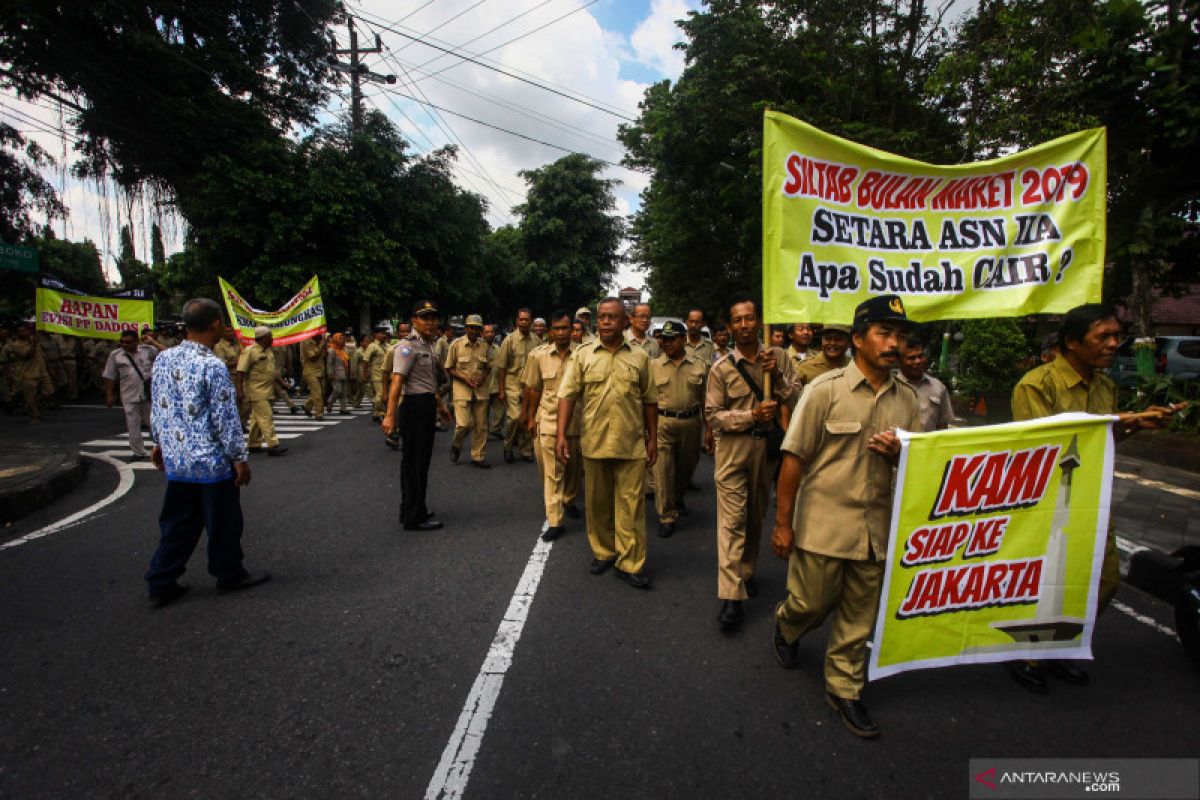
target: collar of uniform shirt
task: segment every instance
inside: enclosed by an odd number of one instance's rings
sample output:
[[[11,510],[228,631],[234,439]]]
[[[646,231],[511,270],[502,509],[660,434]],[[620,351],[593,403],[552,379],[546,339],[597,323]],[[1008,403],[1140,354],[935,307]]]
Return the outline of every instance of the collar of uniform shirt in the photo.
[[[856,390],[860,385],[865,384],[870,391],[877,396],[891,389],[895,389],[895,382],[893,373],[889,372],[887,380],[883,383],[878,391],[873,389],[870,382],[860,368],[855,360],[852,358],[844,369],[843,375],[843,379],[848,383],[851,390]]]
[[[763,345],[758,341],[758,348],[753,358],[750,358],[742,354],[738,347],[732,345],[728,350],[729,354],[735,361],[748,360],[753,363],[757,363],[759,357],[764,351]]]
[[[1080,383],[1087,385],[1091,382],[1079,374],[1066,358],[1063,354],[1059,354],[1052,363],[1052,368],[1056,370],[1069,389]]]

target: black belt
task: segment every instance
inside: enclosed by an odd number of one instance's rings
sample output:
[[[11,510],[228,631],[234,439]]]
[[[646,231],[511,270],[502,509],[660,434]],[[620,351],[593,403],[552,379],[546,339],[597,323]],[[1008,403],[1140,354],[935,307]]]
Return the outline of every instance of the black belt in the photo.
[[[700,408],[694,408],[690,410],[678,412],[672,411],[661,410],[658,412],[660,416],[676,419],[688,419],[697,416],[700,412]]]
[[[749,436],[755,438],[766,438],[768,434],[768,430],[758,429],[757,428],[744,431],[722,431],[720,432],[722,436]]]

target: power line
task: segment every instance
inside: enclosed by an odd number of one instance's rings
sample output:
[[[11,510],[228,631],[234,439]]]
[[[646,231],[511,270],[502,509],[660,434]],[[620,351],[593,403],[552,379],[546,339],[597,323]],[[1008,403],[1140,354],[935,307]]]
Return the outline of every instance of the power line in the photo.
[[[476,0],[478,1],[462,11],[430,29],[425,32],[426,36],[440,29],[463,16],[470,11],[487,1],[488,0]],[[409,46],[411,46],[411,42],[404,45],[396,52],[400,52]]]
[[[492,33],[545,6],[555,0],[544,0],[537,5],[522,12],[466,41],[454,45],[454,49],[458,50]],[[421,64],[418,68],[423,68],[429,64],[444,57],[444,55],[440,54],[432,58]]]

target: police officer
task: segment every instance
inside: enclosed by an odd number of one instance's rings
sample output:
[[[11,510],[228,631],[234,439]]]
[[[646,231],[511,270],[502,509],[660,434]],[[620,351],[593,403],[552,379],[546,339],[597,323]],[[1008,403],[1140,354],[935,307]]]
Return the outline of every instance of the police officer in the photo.
[[[488,397],[486,393],[488,376],[491,369],[488,356],[488,345],[481,337],[483,326],[482,317],[473,313],[465,318],[466,334],[450,343],[443,365],[451,382],[455,416],[455,430],[450,452],[451,460],[457,464],[468,429],[472,436],[471,455],[472,465],[479,468],[490,468],[486,458]]]
[[[805,389],[782,445],[784,455],[778,480],[776,520],[771,542],[775,554],[789,561],[786,599],[777,606],[773,641],[779,663],[788,670],[797,666],[797,645],[801,636],[820,626],[831,612],[835,616],[826,649],[824,673],[826,700],[855,735],[872,739],[880,733],[860,698],[865,676],[866,645],[877,610],[889,535],[893,471],[901,450],[895,429],[920,430],[919,404],[913,388],[892,378],[900,357],[899,348],[909,324],[900,297],[886,294],[866,300],[856,308],[852,333],[856,356],[849,365],[825,372]]]
[[[646,464],[653,466],[657,457],[657,394],[650,376],[649,359],[643,350],[629,346],[622,336],[628,320],[624,304],[616,297],[602,299],[597,309],[598,341],[581,346],[567,363],[566,373],[560,384],[556,453],[559,462],[567,464],[571,457],[568,433],[578,403],[582,405],[581,449],[584,465],[588,534],[593,554],[590,571],[598,576],[615,564],[615,575],[635,588],[650,589],[650,579],[645,572],[646,550],[644,481]]]
[[[668,320],[662,327],[664,353],[651,361],[651,373],[658,397],[658,458],[653,468],[655,485],[655,503],[659,521],[657,534],[665,539],[673,534],[683,505],[684,495],[698,462],[702,427],[706,440],[711,438],[704,415],[706,365],[687,353],[684,345],[685,329],[676,322]]]
[[[563,515],[578,519],[582,514],[574,502],[578,493],[582,464],[579,441],[579,415],[574,415],[565,432],[568,444],[569,456],[565,464],[556,459],[558,404],[557,390],[576,346],[571,341],[572,319],[565,310],[556,310],[550,316],[549,341],[535,349],[528,358],[523,376],[527,401],[525,424],[531,435],[536,437],[539,454],[538,462],[542,473],[543,493],[547,527],[541,538],[545,541],[553,541],[565,532]]]
[[[821,352],[817,355],[806,359],[796,367],[797,380],[802,388],[810,383],[817,377],[831,370],[847,366],[850,360],[847,351],[850,344],[851,330],[849,326],[838,324],[825,325],[821,333]]]
[[[532,314],[528,308],[518,309],[516,320],[517,330],[505,338],[496,359],[499,372],[499,398],[506,403],[509,428],[504,444],[504,461],[511,464],[514,460],[514,449],[519,449],[524,460],[534,462],[533,444],[528,431],[521,423],[522,392],[521,378],[529,353],[542,342],[531,332]]]
[[[303,407],[306,415],[319,421],[323,419],[324,407],[324,386],[326,371],[326,358],[329,337],[324,334],[301,341],[299,352],[301,363],[302,379],[308,391],[309,396]]]
[[[714,477],[717,499],[717,523],[718,597],[721,601],[717,622],[722,630],[733,631],[742,623],[744,600],[758,593],[754,582],[763,522],[770,501],[770,484],[778,457],[768,453],[768,433],[777,423],[781,407],[794,404],[797,390],[791,362],[780,348],[761,346],[761,323],[756,302],[746,294],[732,297],[726,310],[734,345],[728,356],[714,364],[707,377],[705,415],[715,436]],[[771,375],[771,393],[767,396],[764,376]]]
[[[239,358],[236,370],[236,391],[239,403],[248,404],[250,411],[250,421],[248,446],[251,453],[258,452],[262,441],[266,442],[268,456],[282,456],[288,449],[280,445],[274,427],[271,401],[277,379],[275,360],[271,351],[273,338],[271,330],[263,325],[254,329],[255,342],[249,347],[244,349]]]
[[[434,340],[437,335],[439,315],[437,307],[432,301],[422,300],[414,306],[411,319],[413,331],[400,341],[394,351],[394,364],[388,401],[382,428],[387,435],[398,429],[403,442],[400,521],[405,531],[428,531],[442,529],[443,523],[434,519],[425,502],[435,434],[434,421],[439,416],[448,423],[452,417],[437,395],[437,366],[434,356]]]

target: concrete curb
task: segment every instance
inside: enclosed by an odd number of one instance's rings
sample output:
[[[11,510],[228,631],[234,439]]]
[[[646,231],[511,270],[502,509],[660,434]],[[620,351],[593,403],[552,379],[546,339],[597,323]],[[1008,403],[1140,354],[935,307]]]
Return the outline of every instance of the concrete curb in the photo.
[[[76,448],[68,447],[22,444],[23,445],[0,445],[0,523],[8,524],[64,496],[85,479],[88,465],[81,458]]]
[[[1182,559],[1152,549],[1126,538],[1118,536],[1117,543],[1120,565],[1121,578],[1123,582],[1173,605],[1178,600],[1183,576],[1179,573],[1168,574],[1171,570],[1180,567]]]

